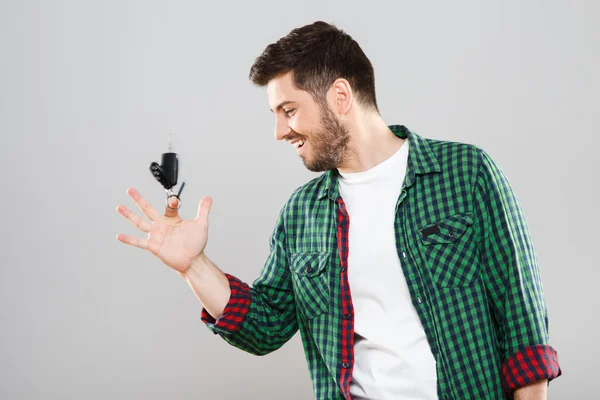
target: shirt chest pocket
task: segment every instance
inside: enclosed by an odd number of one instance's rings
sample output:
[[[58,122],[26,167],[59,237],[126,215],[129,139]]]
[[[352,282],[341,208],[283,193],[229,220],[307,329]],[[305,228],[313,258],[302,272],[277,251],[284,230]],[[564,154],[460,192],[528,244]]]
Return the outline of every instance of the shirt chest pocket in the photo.
[[[462,213],[456,213],[421,227],[418,234],[423,245],[425,259],[427,264],[427,268],[436,285],[442,287],[462,287],[471,285],[480,271],[478,246],[474,236],[473,215],[470,211]]]
[[[295,296],[297,305],[301,313],[305,315],[308,319],[312,319],[329,310],[330,295],[329,274],[327,267],[330,257],[330,252],[322,252],[308,251],[293,254],[290,263]]]

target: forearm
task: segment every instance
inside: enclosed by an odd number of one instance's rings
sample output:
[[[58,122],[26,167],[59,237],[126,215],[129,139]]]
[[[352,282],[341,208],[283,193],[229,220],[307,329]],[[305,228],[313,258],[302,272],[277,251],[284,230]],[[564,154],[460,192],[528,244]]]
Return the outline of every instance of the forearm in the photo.
[[[208,311],[211,316],[216,319],[220,318],[231,296],[231,292],[228,279],[222,271],[203,253],[192,265],[185,275],[178,272],[187,282],[204,308]]]
[[[544,379],[519,388],[514,391],[514,400],[547,400],[547,394],[548,380]]]
[[[201,257],[190,269],[184,277],[203,306],[201,319],[213,333],[219,334],[232,345],[252,354],[259,355],[267,354],[279,348],[292,337],[298,328],[294,304],[294,298],[289,279],[280,275],[270,275],[266,273],[270,269],[264,268],[262,275],[253,283],[257,286],[252,288],[246,283],[231,274],[224,273],[206,257]]]

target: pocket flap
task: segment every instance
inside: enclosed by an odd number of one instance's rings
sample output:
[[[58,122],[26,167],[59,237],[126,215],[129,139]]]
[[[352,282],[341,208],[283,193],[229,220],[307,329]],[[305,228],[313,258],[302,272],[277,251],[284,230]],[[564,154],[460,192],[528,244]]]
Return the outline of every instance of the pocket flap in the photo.
[[[451,243],[459,239],[467,229],[474,221],[472,212],[468,212],[466,213],[457,213],[424,226],[419,229],[419,233],[421,240],[425,245],[437,243]]]
[[[329,255],[327,252],[300,252],[292,255],[291,262],[291,270],[300,276],[308,277],[317,276],[326,268]]]

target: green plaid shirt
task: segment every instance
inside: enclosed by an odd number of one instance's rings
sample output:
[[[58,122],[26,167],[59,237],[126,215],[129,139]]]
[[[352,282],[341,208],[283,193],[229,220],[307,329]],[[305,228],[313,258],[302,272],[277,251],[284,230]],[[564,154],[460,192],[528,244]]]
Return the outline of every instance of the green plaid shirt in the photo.
[[[505,175],[485,151],[475,145],[423,138],[400,124],[389,127],[399,138],[408,138],[409,148],[407,170],[396,208],[395,229],[397,251],[412,300],[424,329],[437,366],[437,390],[439,399],[511,399],[514,389],[542,379],[551,380],[561,375],[556,351],[548,343],[548,320],[538,262],[523,212]],[[354,316],[347,271],[349,218],[337,186],[338,172],[333,168],[295,190],[281,210],[270,241],[270,253],[259,276],[250,286],[228,273],[232,297],[217,321],[203,308],[201,317],[209,329],[232,345],[252,354],[264,355],[281,348],[299,329],[316,399],[351,399],[349,388],[353,370]]]

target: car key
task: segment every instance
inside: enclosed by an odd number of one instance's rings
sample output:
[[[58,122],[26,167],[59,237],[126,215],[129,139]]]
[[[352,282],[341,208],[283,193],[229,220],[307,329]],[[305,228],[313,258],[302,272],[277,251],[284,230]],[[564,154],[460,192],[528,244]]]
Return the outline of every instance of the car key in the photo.
[[[169,134],[169,147],[167,153],[163,153],[161,157],[161,164],[154,162],[150,163],[149,167],[150,171],[156,180],[165,188],[167,197],[166,201],[167,205],[170,209],[176,209],[171,207],[170,208],[169,201],[171,197],[176,197],[178,200],[178,210],[182,204],[180,197],[182,191],[185,185],[185,182],[183,182],[177,194],[173,193],[172,188],[177,184],[179,167],[178,164],[178,155],[172,151],[172,145],[171,134]]]

